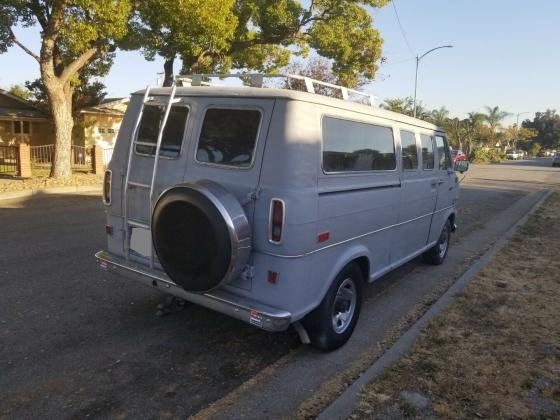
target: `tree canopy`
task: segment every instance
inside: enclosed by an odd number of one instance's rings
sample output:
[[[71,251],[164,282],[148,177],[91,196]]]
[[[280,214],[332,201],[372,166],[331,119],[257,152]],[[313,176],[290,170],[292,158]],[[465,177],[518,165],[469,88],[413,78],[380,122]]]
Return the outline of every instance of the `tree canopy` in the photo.
[[[306,56],[311,48],[319,55],[332,61],[332,70],[340,82],[352,87],[358,85],[362,77],[373,79],[377,69],[376,63],[381,57],[382,37],[372,25],[373,21],[365,7],[383,7],[390,0],[313,0],[307,8],[297,0],[220,0],[209,2],[202,0],[146,0],[140,3],[131,22],[126,44],[128,48],[135,49],[140,48],[146,58],[152,59],[158,54],[166,60],[164,68],[168,84],[172,79],[173,60],[177,57],[182,59],[182,73],[220,72],[225,73],[233,69],[274,72],[288,64],[292,55]]]
[[[41,75],[41,81],[55,125],[56,144],[51,176],[58,177],[66,177],[71,175],[70,159],[72,124],[72,99],[75,88],[87,81],[87,74],[103,75],[108,71],[113,58],[112,54],[128,31],[128,23],[133,7],[133,0],[5,0],[0,3],[0,53],[5,52],[10,46],[17,45],[38,62]],[[41,48],[39,53],[33,51],[21,42],[14,33],[14,28],[18,26],[28,27],[38,25],[41,29]]]

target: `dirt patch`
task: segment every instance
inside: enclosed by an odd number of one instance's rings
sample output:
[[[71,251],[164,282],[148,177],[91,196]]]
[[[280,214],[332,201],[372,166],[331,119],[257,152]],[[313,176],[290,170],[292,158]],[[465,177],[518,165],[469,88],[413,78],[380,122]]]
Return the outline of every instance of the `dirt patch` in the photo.
[[[387,418],[418,417],[470,418],[560,417],[560,326],[557,319],[560,309],[560,194],[556,191],[518,232],[511,241],[469,285],[452,306],[430,323],[409,354],[364,389],[352,418]]]
[[[98,175],[86,172],[74,172],[70,178],[62,179],[55,179],[49,178],[49,170],[45,168],[41,168],[39,169],[33,169],[33,178],[17,179],[9,177],[0,178],[0,192],[8,192],[34,189],[40,189],[56,187],[71,186],[94,185],[102,185],[103,174],[98,174]]]

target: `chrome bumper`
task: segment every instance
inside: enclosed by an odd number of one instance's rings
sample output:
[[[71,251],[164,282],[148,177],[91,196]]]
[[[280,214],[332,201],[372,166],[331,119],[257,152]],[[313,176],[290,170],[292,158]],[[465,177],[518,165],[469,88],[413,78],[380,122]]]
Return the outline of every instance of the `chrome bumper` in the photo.
[[[141,265],[126,261],[105,251],[99,251],[95,255],[99,268],[108,271],[114,272],[139,281],[148,286],[154,287],[185,300],[216,311],[225,314],[259,328],[269,331],[281,331],[287,329],[291,322],[291,313],[259,303],[223,290],[218,290],[202,294],[188,292],[171,281],[164,272],[150,269]]]

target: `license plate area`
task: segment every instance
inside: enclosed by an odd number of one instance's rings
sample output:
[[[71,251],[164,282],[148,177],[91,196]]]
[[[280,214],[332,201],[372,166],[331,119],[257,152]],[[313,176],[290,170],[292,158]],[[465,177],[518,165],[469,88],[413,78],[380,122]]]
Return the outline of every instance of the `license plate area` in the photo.
[[[152,243],[151,234],[150,230],[138,227],[131,227],[130,245],[130,249],[136,253],[142,256],[150,258],[152,254]]]

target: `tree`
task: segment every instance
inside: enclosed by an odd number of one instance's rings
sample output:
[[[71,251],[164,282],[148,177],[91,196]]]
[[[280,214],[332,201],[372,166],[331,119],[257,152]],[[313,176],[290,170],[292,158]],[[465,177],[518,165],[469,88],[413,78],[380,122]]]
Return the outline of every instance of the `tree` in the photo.
[[[434,124],[440,127],[444,127],[444,125],[445,125],[449,115],[449,111],[443,106],[438,109],[435,109],[430,112],[430,116],[433,123]]]
[[[556,149],[560,148],[560,115],[557,114],[556,110],[548,109],[544,112],[537,112],[534,117],[533,121],[527,120],[522,123],[522,127],[527,128],[531,128],[537,131],[537,135],[535,141],[539,142],[544,149]]]
[[[410,116],[413,116],[414,102],[413,97],[405,97],[403,98],[388,98],[384,100],[380,107],[388,110]],[[416,104],[417,112],[417,118],[422,119],[429,119],[430,114],[421,101]]]
[[[128,48],[140,48],[147,59],[153,59],[157,53],[164,58],[165,84],[169,85],[173,79],[173,62],[178,56],[183,60],[182,73],[220,72],[224,73],[234,69],[249,71],[274,72],[288,64],[292,55],[306,56],[311,48],[319,55],[332,60],[332,71],[340,81],[350,87],[358,85],[362,77],[372,80],[377,69],[376,63],[381,57],[382,38],[377,30],[372,27],[372,19],[364,6],[381,7],[387,4],[390,0],[314,0],[305,8],[298,0],[219,0],[211,2],[204,0],[143,0],[139,5],[132,21],[130,35],[127,40]]]
[[[32,1],[6,0],[0,3],[0,54],[15,44],[38,62],[42,81],[54,122],[56,145],[51,173],[51,177],[67,177],[71,175],[70,159],[71,155],[71,136],[73,124],[72,111],[72,99],[75,88],[80,84],[80,76],[86,71],[99,71],[110,68],[112,53],[116,48],[117,44],[125,35],[128,28],[127,24],[132,11],[132,0],[36,0]],[[18,40],[13,29],[18,26],[29,27],[37,24],[41,27],[41,49],[38,55]]]
[[[492,107],[486,106],[485,108],[487,112],[484,116],[485,121],[487,122],[490,129],[492,133],[495,133],[497,128],[500,127],[502,120],[511,115],[511,113],[501,110],[500,110],[499,106]]]
[[[16,84],[13,84],[8,91],[11,94],[25,100],[29,100],[33,98],[33,93],[28,89],[24,86]]]

